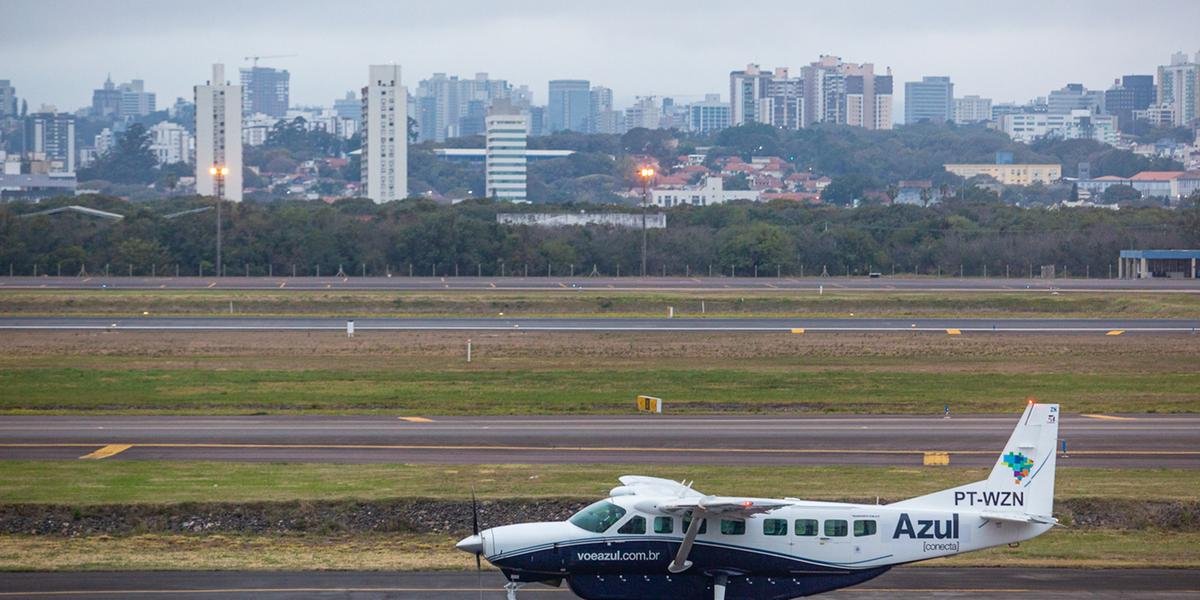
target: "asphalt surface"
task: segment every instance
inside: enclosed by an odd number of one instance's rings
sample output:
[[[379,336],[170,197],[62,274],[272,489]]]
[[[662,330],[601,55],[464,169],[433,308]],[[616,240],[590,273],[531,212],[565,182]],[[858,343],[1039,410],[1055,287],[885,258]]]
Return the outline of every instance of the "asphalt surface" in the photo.
[[[502,599],[503,577],[493,571],[481,573],[315,572],[158,572],[0,573],[0,598],[135,598],[146,600],[193,598],[220,599],[288,598],[293,599],[355,599],[459,600]],[[1112,569],[1108,570],[899,567],[869,582],[820,596],[845,600],[892,598],[907,600],[934,597],[952,599],[1004,599],[1019,598],[1065,600],[1092,598],[1136,598],[1169,599],[1195,598],[1200,592],[1200,571],[1186,570]],[[520,592],[518,598],[577,598],[565,587],[555,588],[533,584]]]
[[[795,418],[771,417],[676,417],[667,415],[550,417],[239,416],[0,416],[0,459],[75,459],[105,448],[106,460],[194,460],[368,463],[375,462],[484,464],[495,463],[550,464],[603,463],[634,464],[775,465],[795,464],[922,465],[925,451],[948,451],[952,465],[985,466],[993,464],[1017,421],[1014,416],[838,416]],[[1200,468],[1200,415],[1063,415],[1059,436],[1068,446],[1059,466]]]
[[[1104,333],[1118,331],[1128,333],[1197,333],[1200,329],[1200,319],[1019,319],[919,318],[910,319],[850,318],[575,318],[353,318],[355,331],[521,331],[568,332],[747,332],[780,333],[898,332],[903,331],[948,333],[949,329],[965,333],[1015,333],[1019,334]],[[147,317],[131,318],[65,317],[0,317],[0,330],[111,330],[196,331],[346,331],[348,318],[272,317]]]
[[[1042,292],[1052,290],[1075,291],[1166,292],[1200,293],[1200,280],[1170,279],[1127,280],[1113,279],[1064,279],[916,277],[766,277],[760,277],[556,277],[412,277],[404,276],[382,277],[109,277],[100,276],[80,277],[29,276],[0,277],[0,289],[113,289],[136,290],[172,289],[267,290],[392,290],[396,291],[443,290],[559,290],[675,290],[679,291],[784,290],[808,290],[905,291],[973,291]]]

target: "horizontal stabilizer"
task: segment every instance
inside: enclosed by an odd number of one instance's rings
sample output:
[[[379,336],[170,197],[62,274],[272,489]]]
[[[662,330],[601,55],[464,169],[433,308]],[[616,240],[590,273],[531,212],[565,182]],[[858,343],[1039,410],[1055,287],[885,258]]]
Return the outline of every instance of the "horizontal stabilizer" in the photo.
[[[989,520],[1018,523],[1028,523],[1058,525],[1059,521],[1055,518],[1051,517],[1019,513],[983,512],[979,515],[985,519]]]

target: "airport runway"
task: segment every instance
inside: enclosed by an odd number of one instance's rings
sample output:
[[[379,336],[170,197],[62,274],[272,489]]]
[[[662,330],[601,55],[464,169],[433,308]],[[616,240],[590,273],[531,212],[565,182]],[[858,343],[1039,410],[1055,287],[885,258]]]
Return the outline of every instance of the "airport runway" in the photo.
[[[607,463],[630,464],[777,465],[794,464],[921,465],[926,451],[948,451],[953,465],[991,466],[1015,425],[1016,414],[996,416],[858,416],[770,417],[674,417],[665,415],[549,417],[309,416],[0,416],[0,459],[71,459],[102,456],[104,460],[189,460],[369,463],[377,462],[482,464],[497,463],[548,464]],[[1059,437],[1069,444],[1059,466],[1115,467],[1200,468],[1200,415],[1063,415]]]
[[[1073,333],[1197,333],[1200,329],[1200,319],[1077,319],[861,318],[492,318],[351,318],[356,331],[525,331],[560,332],[745,332],[780,333],[897,332],[904,331],[950,333],[1014,333],[1018,334]],[[0,317],[0,330],[140,330],[163,331],[346,331],[348,318],[279,317],[148,317],[127,318],[77,317]]]
[[[142,600],[290,598],[294,599],[355,599],[457,600],[502,599],[503,577],[495,571],[475,572],[228,572],[123,572],[0,573],[0,598],[40,599],[45,598],[135,598]],[[1095,570],[1016,568],[967,568],[899,567],[871,581],[819,597],[843,600],[891,598],[909,600],[928,598],[1006,600],[1014,598],[1061,600],[1116,598],[1184,599],[1200,595],[1200,570],[1115,569]],[[567,600],[577,597],[564,586],[557,588],[531,584],[517,597],[529,599],[549,598]]]
[[[826,290],[883,291],[1043,292],[1048,291],[1157,292],[1200,293],[1200,280],[1170,279],[1133,280],[1088,278],[1076,279],[913,277],[770,277],[760,277],[560,277],[418,277],[397,276],[389,277],[119,277],[92,276],[88,277],[0,277],[0,289],[14,289],[221,290],[325,290],[435,291],[444,290],[505,291],[639,290],[646,291],[731,291],[744,290],[817,291],[822,287]]]

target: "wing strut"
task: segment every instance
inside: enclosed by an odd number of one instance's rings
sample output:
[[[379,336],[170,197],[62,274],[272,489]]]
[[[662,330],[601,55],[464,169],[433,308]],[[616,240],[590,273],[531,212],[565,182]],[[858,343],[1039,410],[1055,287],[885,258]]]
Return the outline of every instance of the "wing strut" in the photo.
[[[705,513],[699,509],[691,512],[691,521],[680,546],[674,559],[668,567],[668,571],[672,573],[680,573],[686,570],[692,566],[692,562],[687,560],[700,527],[704,520],[703,517]]]

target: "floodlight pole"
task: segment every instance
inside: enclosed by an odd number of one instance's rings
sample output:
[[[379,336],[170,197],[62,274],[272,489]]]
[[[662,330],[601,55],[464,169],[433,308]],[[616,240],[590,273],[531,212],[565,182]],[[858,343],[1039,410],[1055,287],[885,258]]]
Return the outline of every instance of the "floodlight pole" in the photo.
[[[219,165],[215,161],[213,165],[210,169],[210,173],[214,178],[216,186],[216,276],[221,277],[223,273],[222,264],[222,208],[225,178],[229,168]]]
[[[647,276],[647,213],[649,200],[648,189],[650,181],[654,174],[654,169],[649,167],[645,167],[638,171],[643,183],[642,222],[641,272],[642,277]]]

